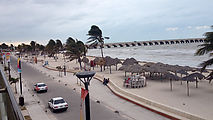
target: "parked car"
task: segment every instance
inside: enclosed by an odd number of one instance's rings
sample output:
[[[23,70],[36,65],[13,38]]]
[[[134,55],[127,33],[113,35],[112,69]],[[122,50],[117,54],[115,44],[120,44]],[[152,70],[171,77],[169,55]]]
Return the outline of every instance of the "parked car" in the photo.
[[[47,92],[48,88],[46,84],[44,83],[36,83],[34,86],[34,91],[38,92],[42,92],[41,91]]]
[[[56,97],[51,99],[50,99],[48,103],[48,107],[51,109],[52,109],[53,112],[55,112],[59,110],[65,110],[65,112],[68,108],[68,105],[66,101],[61,97]]]

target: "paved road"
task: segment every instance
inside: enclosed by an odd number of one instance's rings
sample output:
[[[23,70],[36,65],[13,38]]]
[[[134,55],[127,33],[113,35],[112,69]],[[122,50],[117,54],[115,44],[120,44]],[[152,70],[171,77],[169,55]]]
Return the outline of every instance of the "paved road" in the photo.
[[[37,82],[45,82],[48,86],[49,89],[47,93],[42,93],[36,94],[43,103],[47,103],[49,99],[53,97],[60,96],[62,97],[68,102],[69,106],[68,110],[64,112],[56,113],[54,113],[54,116],[59,120],[75,120],[80,119],[80,95],[73,90],[59,83],[34,69],[30,66],[22,62],[22,75],[25,80],[27,80],[27,84],[30,86],[32,86]],[[102,105],[97,103],[94,101],[90,100],[91,108],[91,119],[96,120],[125,120],[128,118],[124,118],[118,114]],[[16,71],[17,67],[17,62],[12,56],[11,58],[11,65]],[[48,104],[44,105],[47,106],[47,105]]]

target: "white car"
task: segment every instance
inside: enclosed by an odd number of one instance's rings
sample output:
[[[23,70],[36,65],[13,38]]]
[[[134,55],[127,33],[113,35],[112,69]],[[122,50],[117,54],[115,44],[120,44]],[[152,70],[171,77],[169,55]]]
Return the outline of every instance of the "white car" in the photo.
[[[52,109],[53,112],[56,112],[58,110],[65,110],[65,112],[68,108],[68,105],[66,101],[61,97],[57,97],[50,99],[48,103],[48,107]]]
[[[39,92],[43,91],[47,92],[48,88],[46,84],[44,83],[36,83],[34,86],[34,91]]]

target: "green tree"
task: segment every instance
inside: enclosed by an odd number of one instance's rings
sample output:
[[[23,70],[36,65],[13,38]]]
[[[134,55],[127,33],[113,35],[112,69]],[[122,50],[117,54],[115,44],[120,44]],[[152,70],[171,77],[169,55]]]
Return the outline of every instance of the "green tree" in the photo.
[[[45,49],[49,55],[50,54],[52,56],[54,56],[55,52],[55,44],[56,44],[54,40],[50,39],[48,43],[45,48]]]
[[[57,39],[56,42],[56,47],[57,51],[61,50],[63,47],[61,40]]]
[[[36,43],[35,41],[31,41],[30,44],[32,48],[33,53],[35,51]]]
[[[14,47],[13,44],[10,44],[10,50],[13,51],[14,51]]]
[[[89,30],[87,35],[91,36],[89,37],[87,43],[92,43],[88,46],[90,47],[94,47],[98,45],[99,44],[100,44],[101,54],[102,58],[104,58],[103,51],[104,39],[109,39],[109,37],[102,37],[102,32],[99,28],[98,26],[94,25],[92,25],[90,29],[91,30]]]
[[[2,49],[8,49],[8,45],[4,43],[2,43],[1,46]]]
[[[81,62],[82,62],[81,58],[84,54],[85,55],[86,48],[83,42],[76,39],[75,41],[73,38],[69,37],[66,42],[66,49],[68,54],[70,55],[71,59],[77,59],[79,63],[80,67],[80,69],[82,69],[82,65]]]
[[[202,48],[200,48],[196,51],[195,55],[199,55],[200,56],[205,54],[209,54],[210,56],[211,57],[212,57],[213,53],[212,50],[213,52],[213,32],[206,32],[204,35],[206,36],[204,40],[204,43],[200,45],[197,46]],[[201,72],[202,71],[208,66],[211,66],[213,63],[213,58],[211,58],[210,59],[201,63],[200,65],[202,68]],[[213,26],[210,27],[213,29]]]

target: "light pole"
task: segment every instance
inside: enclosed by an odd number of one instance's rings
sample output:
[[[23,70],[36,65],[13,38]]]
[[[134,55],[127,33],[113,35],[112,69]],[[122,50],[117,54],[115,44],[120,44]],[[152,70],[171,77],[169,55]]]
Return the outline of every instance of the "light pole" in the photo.
[[[8,61],[8,68],[9,76],[9,80],[11,80],[10,67],[10,61]]]
[[[66,76],[66,70],[65,61],[66,63],[65,58],[65,53],[63,54],[64,60],[64,67],[63,65],[64,76]]]
[[[85,72],[80,72],[76,73],[76,75],[81,81],[82,82],[84,83],[86,91],[87,89],[88,91],[88,86],[90,82],[90,81],[95,74],[95,72],[93,71],[83,71]],[[89,95],[89,91],[85,99],[85,108],[86,116],[86,120],[90,120],[90,108]]]
[[[19,98],[19,103],[22,107],[24,104],[24,97],[22,95],[22,86],[21,73],[21,61],[19,56],[17,63],[18,71],[18,72],[20,76],[20,92],[21,94]]]

